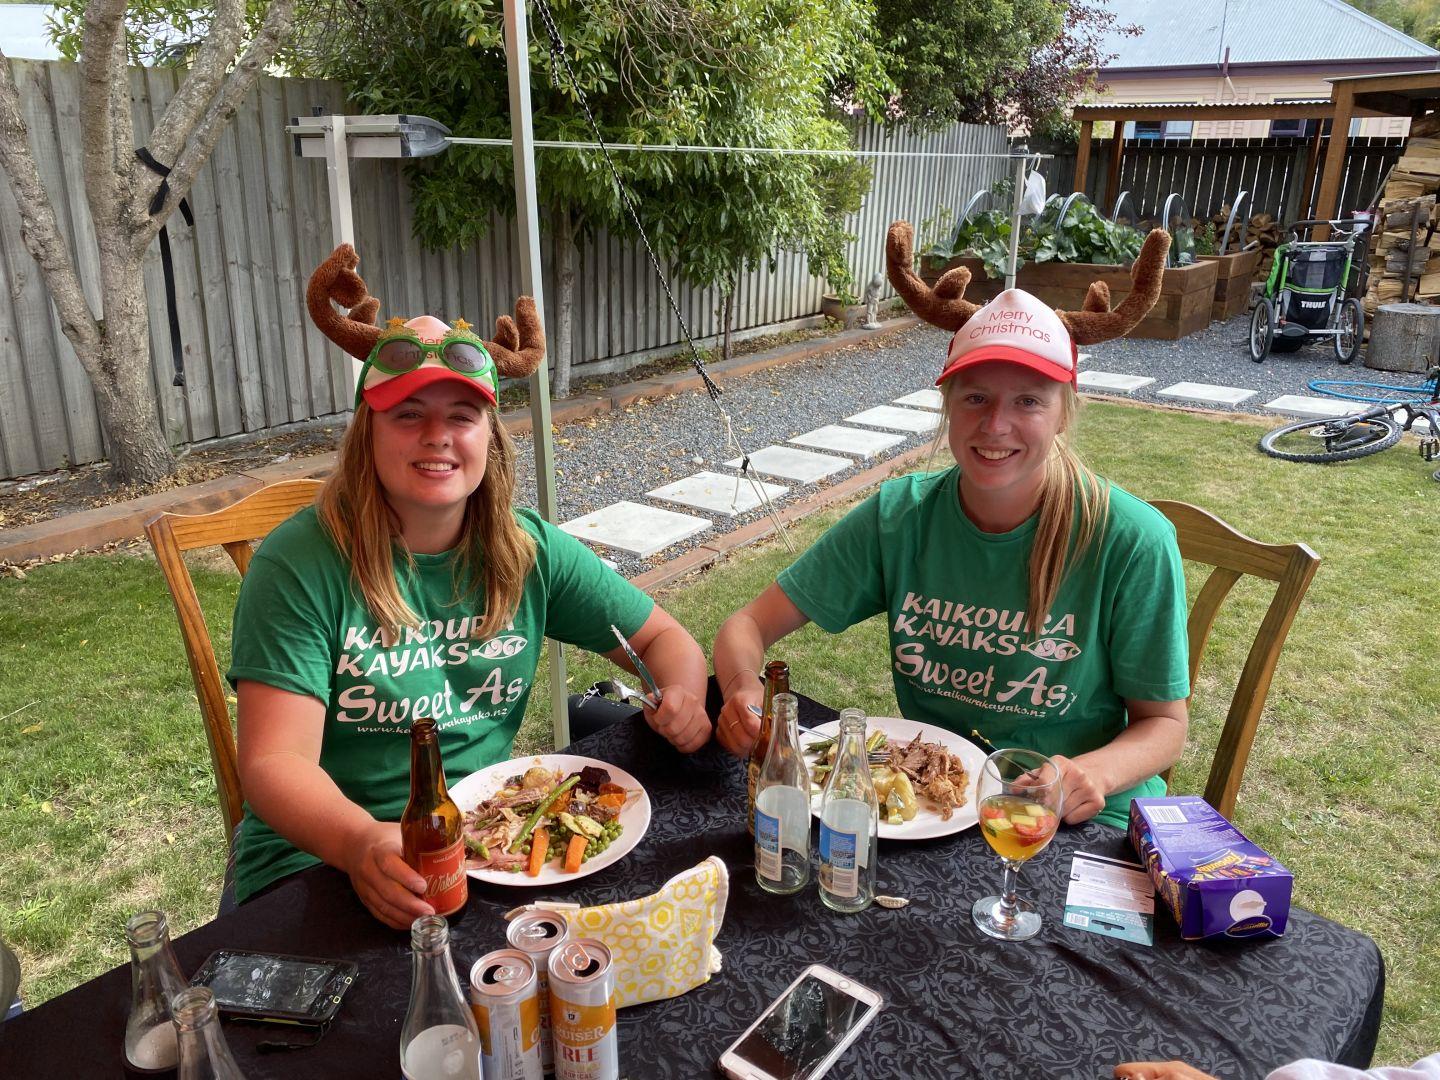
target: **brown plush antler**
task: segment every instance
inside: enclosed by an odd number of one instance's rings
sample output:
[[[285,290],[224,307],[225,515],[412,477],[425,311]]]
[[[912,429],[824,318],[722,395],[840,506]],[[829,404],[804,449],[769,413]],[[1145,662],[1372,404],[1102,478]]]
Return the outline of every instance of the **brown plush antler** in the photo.
[[[933,325],[952,331],[958,330],[980,306],[964,300],[963,295],[971,277],[969,270],[963,267],[954,268],[940,277],[932,290],[913,270],[913,228],[907,221],[896,221],[888,228],[886,248],[887,269],[890,282],[915,314]]]
[[[1109,288],[1102,282],[1093,282],[1089,289],[1080,312],[1056,311],[1077,346],[1091,345],[1125,335],[1139,323],[1158,300],[1170,237],[1164,229],[1154,229],[1149,233],[1131,270],[1132,289],[1113,311],[1109,307]]]
[[[308,310],[316,326],[332,341],[350,355],[363,360],[367,358],[380,334],[380,329],[373,324],[379,305],[378,299],[370,296],[363,281],[355,271],[359,260],[355,249],[349,244],[342,244],[316,269],[309,280],[306,296]],[[335,310],[334,302],[350,309],[348,317]]]
[[[501,376],[511,378],[524,378],[532,374],[544,359],[546,343],[545,334],[532,297],[522,296],[516,299],[514,320],[506,314],[497,318],[494,340],[485,342]]]

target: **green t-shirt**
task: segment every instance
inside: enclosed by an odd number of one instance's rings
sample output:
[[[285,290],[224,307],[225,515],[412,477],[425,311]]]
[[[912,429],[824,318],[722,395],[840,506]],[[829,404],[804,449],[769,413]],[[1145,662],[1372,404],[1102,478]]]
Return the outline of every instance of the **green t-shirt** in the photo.
[[[653,610],[653,601],[606,565],[582,543],[527,510],[516,511],[517,520],[536,540],[536,556],[512,624],[484,642],[471,637],[471,628],[482,618],[484,595],[456,603],[451,553],[414,555],[414,570],[398,552],[394,564],[402,595],[424,625],[403,630],[398,641],[387,641],[352,580],[350,565],[334,546],[312,506],[273,530],[256,552],[241,589],[235,613],[230,681],[252,680],[321,700],[326,708],[320,764],[345,795],[382,821],[398,821],[409,795],[411,721],[419,716],[436,718],[446,772],[451,782],[510,756],[536,671],[542,638],[549,637],[600,653],[616,646],[610,623],[629,636],[640,628]],[[273,880],[319,861],[280,838],[246,806],[236,850],[236,895],[241,900]]]
[[[963,734],[977,728],[991,743],[1073,756],[1107,745],[1128,723],[1123,698],[1171,701],[1189,696],[1185,582],[1173,526],[1157,510],[1112,484],[1105,534],[1062,583],[1042,633],[1032,639],[1028,626],[1028,564],[1037,518],[1003,534],[984,533],[963,513],[958,494],[959,469],[892,479],[839,522],[777,579],[781,588],[806,616],[832,634],[883,611],[887,615],[895,696],[903,716]],[[1165,793],[1159,777],[1110,796],[1098,820],[1125,827],[1131,798]]]

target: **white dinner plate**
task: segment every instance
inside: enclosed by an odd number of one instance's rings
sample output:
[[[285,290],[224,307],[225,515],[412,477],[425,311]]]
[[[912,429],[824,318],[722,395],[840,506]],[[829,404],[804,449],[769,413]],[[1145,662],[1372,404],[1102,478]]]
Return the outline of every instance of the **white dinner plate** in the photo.
[[[920,808],[915,818],[899,825],[888,825],[882,812],[878,830],[879,837],[889,839],[921,839],[945,836],[967,829],[977,823],[976,790],[979,773],[988,755],[973,743],[958,734],[930,725],[902,718],[867,717],[867,731],[883,730],[891,743],[909,743],[918,733],[922,740],[941,744],[962,761],[967,774],[967,785],[963,796],[949,820],[944,820],[931,801],[917,791]],[[838,737],[839,722],[833,721],[799,733],[802,748],[822,739]],[[812,811],[818,818],[821,797],[817,794],[812,798]],[[807,763],[813,767],[816,757],[806,754]]]
[[[539,886],[570,882],[594,873],[618,861],[634,848],[647,831],[651,818],[651,801],[639,781],[626,771],[608,763],[586,757],[562,754],[545,754],[498,763],[471,774],[449,788],[450,795],[464,814],[473,811],[479,803],[504,787],[507,779],[523,774],[529,768],[539,766],[568,775],[589,766],[605,769],[613,782],[629,790],[639,790],[639,796],[626,804],[618,817],[623,831],[603,852],[583,862],[576,873],[566,873],[554,859],[548,860],[537,876],[503,870],[468,868],[467,873],[473,879],[495,884],[518,886]]]

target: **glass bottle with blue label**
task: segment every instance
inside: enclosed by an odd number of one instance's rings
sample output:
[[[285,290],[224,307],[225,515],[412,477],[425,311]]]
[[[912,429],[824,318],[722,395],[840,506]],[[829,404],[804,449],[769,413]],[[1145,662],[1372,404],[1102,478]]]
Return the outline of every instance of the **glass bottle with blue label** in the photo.
[[[758,885],[772,893],[793,894],[803,888],[810,879],[810,788],[809,771],[800,749],[798,735],[798,703],[794,694],[778,693],[773,698],[773,727],[770,745],[757,780],[755,813],[755,866]]]
[[[873,903],[877,855],[878,803],[867,759],[865,713],[858,709],[845,709],[840,716],[840,744],[834,766],[825,784],[821,805],[819,891],[822,902],[834,910],[845,913],[859,912]]]

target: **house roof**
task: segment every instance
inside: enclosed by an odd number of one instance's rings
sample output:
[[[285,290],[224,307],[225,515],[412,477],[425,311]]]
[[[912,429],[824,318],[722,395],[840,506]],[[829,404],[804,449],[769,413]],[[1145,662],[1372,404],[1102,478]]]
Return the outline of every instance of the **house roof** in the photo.
[[[1375,60],[1440,62],[1440,52],[1339,0],[1185,0],[1105,0],[1106,5],[1117,17],[1116,26],[1139,25],[1144,31],[1139,37],[1126,37],[1112,31],[1100,43],[1101,54],[1117,54],[1101,70],[1101,75],[1120,70],[1208,67],[1219,68],[1229,47],[1229,64],[1294,64]]]

